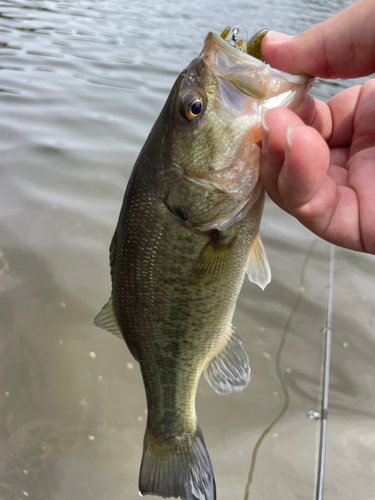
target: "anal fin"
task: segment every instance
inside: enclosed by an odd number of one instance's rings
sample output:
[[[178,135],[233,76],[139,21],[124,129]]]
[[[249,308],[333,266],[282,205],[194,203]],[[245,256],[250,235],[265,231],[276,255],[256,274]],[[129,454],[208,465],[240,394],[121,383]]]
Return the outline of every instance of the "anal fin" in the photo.
[[[222,348],[205,369],[204,373],[207,380],[213,389],[218,393],[223,395],[242,391],[248,384],[250,380],[250,369],[248,356],[243,346],[242,342],[233,325],[232,325],[226,341]]]

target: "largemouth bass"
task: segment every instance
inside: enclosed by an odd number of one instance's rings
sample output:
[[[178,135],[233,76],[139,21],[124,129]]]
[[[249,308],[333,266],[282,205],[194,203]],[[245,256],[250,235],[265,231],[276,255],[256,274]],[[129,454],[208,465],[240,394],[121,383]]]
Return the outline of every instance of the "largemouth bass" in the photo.
[[[264,197],[259,175],[261,138],[260,125],[262,109],[283,105],[293,109],[301,102],[313,81],[307,77],[286,75],[245,52],[244,45],[229,43],[215,33],[208,33],[202,52],[179,76],[137,160],[127,187],[118,223],[110,248],[112,296],[94,321],[96,325],[124,338],[134,358],[139,361],[147,397],[148,414],[139,482],[140,493],[194,500],[212,500],[216,499],[214,474],[195,412],[195,398],[198,382],[203,371],[211,386],[221,395],[240,391],[248,384],[250,377],[249,359],[231,322],[237,299],[246,271],[251,280],[264,288],[270,280],[270,270],[259,234]]]

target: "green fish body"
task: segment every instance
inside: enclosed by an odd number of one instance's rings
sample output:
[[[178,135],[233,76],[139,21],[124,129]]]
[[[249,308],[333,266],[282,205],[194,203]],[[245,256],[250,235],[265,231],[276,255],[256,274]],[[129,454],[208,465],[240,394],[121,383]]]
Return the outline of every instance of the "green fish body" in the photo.
[[[124,338],[134,358],[139,361],[147,397],[148,414],[139,484],[140,493],[194,500],[212,500],[216,499],[214,474],[195,413],[195,395],[202,371],[212,387],[221,395],[240,391],[249,383],[250,371],[248,357],[231,321],[245,273],[263,288],[270,280],[270,271],[259,234],[264,195],[259,179],[260,138],[260,115],[262,108],[284,105],[292,108],[298,104],[312,84],[306,77],[285,75],[230,45],[217,35],[209,33],[201,54],[181,73],[137,160],[127,187],[118,223],[110,249],[112,296],[95,320],[95,324]]]

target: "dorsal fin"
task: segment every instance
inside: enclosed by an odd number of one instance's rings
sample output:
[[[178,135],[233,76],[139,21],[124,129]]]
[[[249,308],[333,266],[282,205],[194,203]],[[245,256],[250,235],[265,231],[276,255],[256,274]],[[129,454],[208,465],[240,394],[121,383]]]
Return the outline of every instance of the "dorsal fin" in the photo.
[[[114,310],[113,303],[112,294],[109,300],[102,309],[97,315],[94,320],[94,325],[98,327],[108,331],[112,333],[123,340],[124,339],[117,321]]]
[[[258,233],[251,246],[249,255],[247,273],[250,280],[258,285],[263,290],[270,283],[271,279],[271,272],[270,268],[263,244],[259,233]]]
[[[110,256],[110,273],[112,282],[113,284],[114,275],[115,257],[117,238],[117,227],[112,238],[112,240],[109,248]]]
[[[119,325],[115,314],[112,294],[109,300],[102,309],[97,315],[94,320],[94,325],[107,331],[108,331],[118,337],[122,340],[125,340]],[[131,353],[136,360],[139,361],[139,359],[134,347],[130,347],[128,346]]]
[[[237,334],[233,325],[231,327],[223,346],[205,369],[204,373],[207,380],[214,390],[220,394],[228,394],[242,391],[248,385],[250,378],[250,369],[248,356],[242,344],[241,338]]]

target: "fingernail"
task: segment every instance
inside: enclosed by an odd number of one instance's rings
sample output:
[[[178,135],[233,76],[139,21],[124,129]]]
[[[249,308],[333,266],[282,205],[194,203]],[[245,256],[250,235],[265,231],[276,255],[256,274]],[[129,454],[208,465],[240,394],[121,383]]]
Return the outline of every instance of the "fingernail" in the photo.
[[[261,113],[261,125],[262,145],[262,153],[266,153],[268,146],[269,133],[270,131],[266,123],[265,119],[265,115],[269,108],[263,107]]]
[[[267,43],[279,43],[287,41],[295,37],[282,33],[273,31],[269,31],[266,35],[265,38],[267,39]]]
[[[292,147],[292,134],[294,129],[299,126],[300,125],[298,125],[294,123],[289,123],[286,134],[286,141],[289,147],[287,149],[286,147],[285,156],[285,162],[287,165],[288,161],[288,158],[290,150]]]

